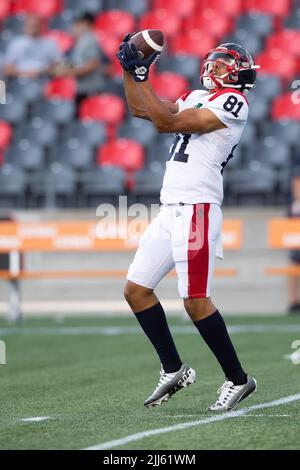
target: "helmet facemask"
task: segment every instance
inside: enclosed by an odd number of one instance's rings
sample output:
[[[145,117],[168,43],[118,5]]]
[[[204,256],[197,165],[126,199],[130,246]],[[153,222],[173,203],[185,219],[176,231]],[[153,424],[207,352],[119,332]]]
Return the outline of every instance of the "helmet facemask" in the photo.
[[[247,83],[243,84],[239,83],[240,73],[243,71],[251,71],[254,69],[259,68],[259,66],[255,66],[250,54],[248,59],[243,61],[238,52],[219,46],[219,47],[209,52],[204,59],[201,68],[201,80],[203,84],[207,89],[211,90],[215,88],[225,88],[225,87],[241,89],[248,88],[253,88],[254,84]],[[217,64],[221,64],[226,67],[226,72],[219,77],[217,73]]]

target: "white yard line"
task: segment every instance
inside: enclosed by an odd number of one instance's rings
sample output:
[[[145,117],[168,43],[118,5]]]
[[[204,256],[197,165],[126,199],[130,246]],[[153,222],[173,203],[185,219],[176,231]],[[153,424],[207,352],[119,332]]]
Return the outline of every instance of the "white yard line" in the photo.
[[[44,421],[50,419],[50,417],[48,416],[40,416],[36,417],[32,417],[20,419],[20,421],[25,422],[39,422]]]
[[[240,410],[227,413],[224,413],[194,421],[181,423],[166,427],[149,430],[130,435],[117,439],[97,444],[84,449],[86,450],[108,450],[125,445],[131,442],[135,442],[151,436],[187,429],[193,427],[234,418],[237,417],[242,416],[252,411],[283,405],[299,400],[300,400],[300,394],[284,397],[270,402],[263,403],[240,409]]]
[[[14,335],[69,335],[92,335],[115,336],[125,334],[143,334],[141,329],[138,324],[137,326],[114,326],[110,327],[88,326],[73,326],[25,327],[21,326],[15,327],[8,327],[0,328],[0,337]],[[278,325],[253,324],[251,325],[242,325],[228,326],[228,330],[230,334],[252,333],[300,333],[300,324]],[[196,334],[197,332],[196,328],[192,325],[184,325],[180,326],[171,326],[170,328],[173,334]]]

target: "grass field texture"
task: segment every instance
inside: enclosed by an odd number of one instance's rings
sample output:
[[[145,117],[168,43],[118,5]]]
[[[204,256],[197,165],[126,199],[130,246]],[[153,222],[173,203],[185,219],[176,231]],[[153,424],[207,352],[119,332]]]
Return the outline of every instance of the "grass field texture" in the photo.
[[[217,389],[223,382],[223,375],[216,361],[191,323],[184,319],[169,319],[176,343],[182,359],[197,370],[196,384],[179,392],[167,403],[151,409],[144,409],[143,402],[157,385],[160,366],[152,347],[133,318],[86,318],[55,321],[50,319],[31,319],[18,326],[13,326],[2,320],[0,324],[0,339],[6,341],[7,365],[0,365],[0,449],[80,449],[156,429],[170,427],[169,431],[146,437],[142,433],[131,442],[114,445],[114,449],[143,449],[152,450],[165,449],[300,449],[300,398],[281,405],[251,409],[243,414],[216,421],[202,421],[213,416],[205,410],[215,399]],[[286,356],[292,354],[291,342],[300,339],[300,317],[239,317],[225,318],[244,367],[258,380],[258,392],[240,404],[237,410],[300,394],[300,364],[296,365]],[[198,424],[186,429],[174,429],[173,425],[200,420]],[[29,418],[48,418],[38,421],[22,421]]]

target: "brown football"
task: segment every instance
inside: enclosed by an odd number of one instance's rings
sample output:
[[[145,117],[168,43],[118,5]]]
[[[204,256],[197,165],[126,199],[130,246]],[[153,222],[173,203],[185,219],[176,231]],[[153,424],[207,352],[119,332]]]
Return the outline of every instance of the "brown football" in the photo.
[[[135,34],[129,41],[129,43],[134,43],[136,46],[142,58],[148,58],[153,52],[157,52],[161,53],[163,49],[164,41],[164,37],[162,32],[158,30],[145,30]]]

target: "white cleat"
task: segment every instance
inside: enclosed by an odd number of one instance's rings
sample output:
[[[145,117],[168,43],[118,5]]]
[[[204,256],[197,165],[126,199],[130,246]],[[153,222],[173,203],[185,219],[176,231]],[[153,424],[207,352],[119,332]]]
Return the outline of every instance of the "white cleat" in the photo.
[[[232,381],[227,381],[221,386],[217,392],[219,396],[216,402],[208,408],[208,411],[214,411],[212,412],[221,411],[229,411],[233,409],[237,404],[248,396],[252,393],[256,391],[257,387],[257,383],[255,379],[249,376],[248,375],[246,384],[240,385],[234,385]]]
[[[146,401],[145,399],[144,405],[149,408],[153,406],[160,405],[164,402],[167,402],[171,396],[181,389],[186,387],[191,384],[195,382],[196,372],[186,364],[182,364],[181,368],[177,372],[171,373],[165,373],[162,367],[160,373],[160,379],[156,388],[150,397]]]

